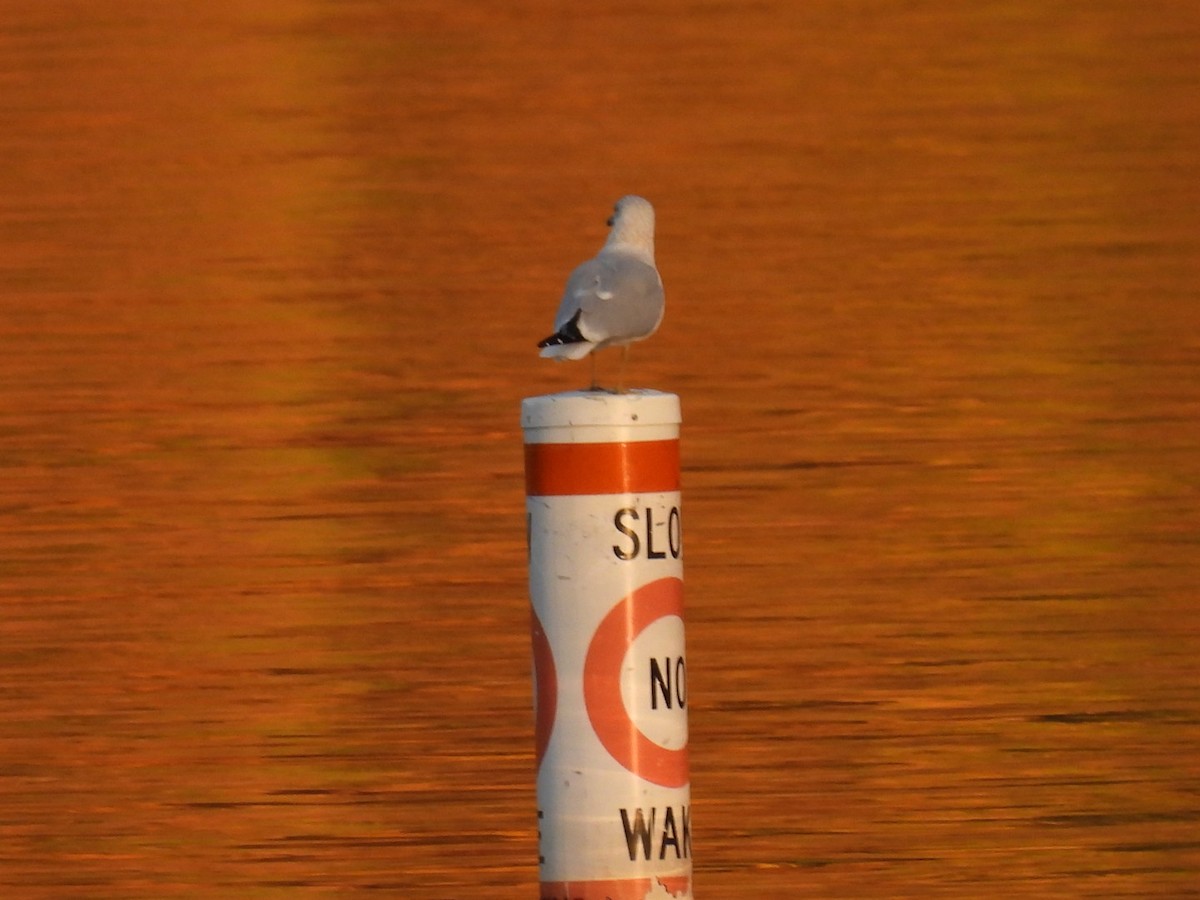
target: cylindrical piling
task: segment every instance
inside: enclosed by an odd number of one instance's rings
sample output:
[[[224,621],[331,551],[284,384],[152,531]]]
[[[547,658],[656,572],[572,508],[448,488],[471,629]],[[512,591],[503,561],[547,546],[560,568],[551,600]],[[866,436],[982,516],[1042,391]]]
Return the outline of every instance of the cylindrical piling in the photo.
[[[682,531],[679,467],[680,404],[677,395],[649,390],[614,394],[591,391],[538,396],[523,401],[536,718],[537,784],[542,900],[691,900],[691,810],[687,746],[687,680],[682,601]]]

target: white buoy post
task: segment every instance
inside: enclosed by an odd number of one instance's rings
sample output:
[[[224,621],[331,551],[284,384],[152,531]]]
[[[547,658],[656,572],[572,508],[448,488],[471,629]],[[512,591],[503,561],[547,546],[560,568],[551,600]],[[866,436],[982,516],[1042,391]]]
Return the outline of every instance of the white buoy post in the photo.
[[[541,900],[692,900],[692,845],[687,716],[687,681],[682,600],[682,535],[679,463],[680,400],[673,394],[647,390],[616,394],[580,391],[526,398],[523,402],[535,702]]]

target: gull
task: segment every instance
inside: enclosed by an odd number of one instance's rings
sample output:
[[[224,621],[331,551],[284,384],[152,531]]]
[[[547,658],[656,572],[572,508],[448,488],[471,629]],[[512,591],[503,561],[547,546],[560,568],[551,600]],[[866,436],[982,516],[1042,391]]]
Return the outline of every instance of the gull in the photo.
[[[640,196],[628,195],[618,201],[608,224],[611,230],[605,244],[596,256],[578,266],[569,277],[554,322],[554,333],[538,343],[541,357],[576,361],[606,346],[618,346],[622,350],[617,392],[621,392],[629,345],[652,335],[661,323],[664,311],[664,295],[662,282],[654,262],[654,210],[650,203]],[[597,390],[595,359],[592,355],[592,390]]]

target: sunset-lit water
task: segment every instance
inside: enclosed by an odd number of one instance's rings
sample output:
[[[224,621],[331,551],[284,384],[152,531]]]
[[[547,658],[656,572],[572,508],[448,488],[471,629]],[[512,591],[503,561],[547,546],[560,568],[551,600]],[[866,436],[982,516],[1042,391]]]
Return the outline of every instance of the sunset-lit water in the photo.
[[[1200,15],[1172,2],[745,4],[474,4],[225,0],[200,7],[120,2],[27,4],[0,19],[0,587],[0,894],[17,898],[339,897],[363,894],[422,900],[537,897],[537,858],[519,399],[584,385],[588,366],[538,360],[569,267],[598,249],[613,200],[634,191],[654,201],[668,313],[659,335],[633,349],[629,381],[681,395],[695,895],[699,898],[1200,897],[1200,471]]]

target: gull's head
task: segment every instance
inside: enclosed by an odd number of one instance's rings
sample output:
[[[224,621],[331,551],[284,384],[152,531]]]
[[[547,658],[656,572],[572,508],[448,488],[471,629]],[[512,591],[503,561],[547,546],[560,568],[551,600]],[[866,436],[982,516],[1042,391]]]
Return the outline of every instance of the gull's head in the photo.
[[[651,230],[653,229],[654,217],[654,211],[652,206],[645,198],[635,195],[628,195],[621,198],[615,205],[613,214],[607,221],[608,227],[615,227],[624,222],[644,221],[648,222]]]
[[[652,205],[645,198],[635,195],[626,195],[616,203],[612,217],[607,221],[611,230],[605,247],[611,249],[620,248],[629,252],[634,252],[653,259],[653,243],[655,215]]]

